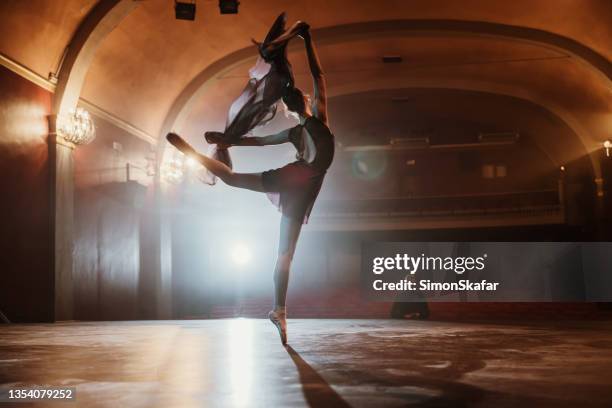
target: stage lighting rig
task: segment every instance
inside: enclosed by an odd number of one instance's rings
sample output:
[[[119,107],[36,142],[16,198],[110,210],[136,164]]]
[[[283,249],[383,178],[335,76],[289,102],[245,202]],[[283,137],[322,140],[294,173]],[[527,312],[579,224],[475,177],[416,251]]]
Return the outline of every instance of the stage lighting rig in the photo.
[[[219,5],[220,13],[223,14],[236,14],[238,13],[238,9],[240,2],[237,0],[219,0]]]
[[[184,2],[175,1],[175,15],[176,19],[183,20],[194,21],[195,19],[196,7],[195,0],[192,2]]]

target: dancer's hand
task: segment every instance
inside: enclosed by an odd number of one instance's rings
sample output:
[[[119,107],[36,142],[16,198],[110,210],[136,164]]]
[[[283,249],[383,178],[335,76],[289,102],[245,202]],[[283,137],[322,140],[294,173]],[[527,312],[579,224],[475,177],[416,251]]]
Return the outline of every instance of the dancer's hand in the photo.
[[[300,22],[297,24],[298,34],[299,36],[306,40],[310,35],[310,26],[308,23],[304,22]]]

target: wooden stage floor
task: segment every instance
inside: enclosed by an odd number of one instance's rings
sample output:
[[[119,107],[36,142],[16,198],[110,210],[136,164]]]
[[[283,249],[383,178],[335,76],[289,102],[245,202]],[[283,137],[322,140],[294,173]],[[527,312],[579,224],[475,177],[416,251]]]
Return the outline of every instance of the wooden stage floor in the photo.
[[[612,407],[612,321],[542,322],[502,324],[398,321],[394,320],[324,320],[310,319],[289,321],[289,348],[282,347],[275,328],[265,319],[224,319],[219,320],[107,322],[91,322],[0,326],[0,381],[2,388],[38,385],[76,387],[76,403],[37,403],[30,406],[69,407],[232,407],[369,406],[463,407]],[[13,404],[23,408],[31,404]]]

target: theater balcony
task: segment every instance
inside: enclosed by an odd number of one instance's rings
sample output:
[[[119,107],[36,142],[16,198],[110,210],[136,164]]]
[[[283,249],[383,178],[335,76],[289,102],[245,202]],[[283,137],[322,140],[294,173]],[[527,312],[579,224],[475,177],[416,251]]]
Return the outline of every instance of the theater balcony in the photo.
[[[359,230],[393,230],[451,228],[468,228],[527,225],[546,225],[561,224],[565,222],[564,200],[561,192],[557,190],[512,192],[488,194],[365,199],[357,200],[329,200],[319,203],[318,211],[312,219],[312,228],[319,230],[338,230],[342,231]]]

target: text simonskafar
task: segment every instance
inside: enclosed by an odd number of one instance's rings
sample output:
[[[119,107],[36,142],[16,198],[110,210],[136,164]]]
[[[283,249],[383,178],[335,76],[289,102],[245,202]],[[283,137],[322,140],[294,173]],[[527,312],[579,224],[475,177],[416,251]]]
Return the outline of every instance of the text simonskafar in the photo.
[[[404,279],[397,282],[385,282],[381,280],[375,280],[373,283],[374,290],[381,291],[411,291],[415,290],[428,291],[496,291],[500,282],[491,282],[486,280],[474,281],[465,279],[454,282],[435,282],[423,279],[416,282]]]

